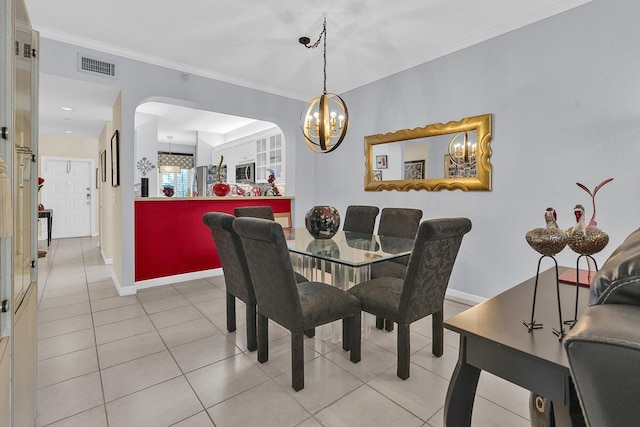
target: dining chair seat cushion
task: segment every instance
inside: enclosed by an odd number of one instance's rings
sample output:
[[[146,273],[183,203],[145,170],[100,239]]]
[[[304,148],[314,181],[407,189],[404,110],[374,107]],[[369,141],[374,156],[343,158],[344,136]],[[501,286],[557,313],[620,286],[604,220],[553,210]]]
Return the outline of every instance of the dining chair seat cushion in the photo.
[[[399,312],[400,300],[403,288],[403,280],[398,278],[388,277],[382,277],[363,282],[347,291],[356,297],[362,303],[362,311],[373,313],[386,319],[396,322],[399,320]]]
[[[316,326],[339,320],[353,315],[353,313],[360,310],[361,303],[356,297],[351,295],[336,287],[320,282],[305,282],[298,284],[298,290],[302,312],[302,323],[290,329],[292,333],[300,333]]]

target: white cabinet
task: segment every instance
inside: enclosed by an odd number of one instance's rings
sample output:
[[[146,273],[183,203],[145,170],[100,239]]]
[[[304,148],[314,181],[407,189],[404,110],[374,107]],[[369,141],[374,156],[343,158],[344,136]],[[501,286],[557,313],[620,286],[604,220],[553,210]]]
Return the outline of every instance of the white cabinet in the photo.
[[[2,132],[0,143],[0,154],[3,163],[1,173],[0,209],[10,208],[11,213],[1,212],[0,231],[0,299],[3,303],[3,311],[0,317],[0,402],[0,426],[29,426],[34,424],[36,400],[37,250],[36,232],[37,176],[35,160],[37,152],[37,136],[38,70],[37,53],[38,33],[32,31],[24,0],[0,0],[0,125]]]

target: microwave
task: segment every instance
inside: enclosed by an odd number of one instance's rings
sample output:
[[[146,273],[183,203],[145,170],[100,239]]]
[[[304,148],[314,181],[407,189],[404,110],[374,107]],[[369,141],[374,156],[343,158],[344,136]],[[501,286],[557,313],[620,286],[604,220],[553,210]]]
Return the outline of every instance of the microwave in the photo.
[[[236,183],[255,183],[255,163],[254,162],[241,164],[236,165],[236,172],[235,176],[236,180]]]

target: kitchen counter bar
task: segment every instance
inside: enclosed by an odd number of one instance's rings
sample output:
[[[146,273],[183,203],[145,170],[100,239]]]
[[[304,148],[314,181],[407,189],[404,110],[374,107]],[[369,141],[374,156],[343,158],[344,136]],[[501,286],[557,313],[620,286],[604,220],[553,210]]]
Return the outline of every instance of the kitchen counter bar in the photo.
[[[220,268],[221,264],[210,231],[202,221],[203,214],[213,211],[233,214],[235,207],[252,206],[271,206],[275,213],[291,213],[292,196],[258,197],[227,196],[221,197],[167,198],[135,198],[135,283],[152,280],[158,284],[171,282],[164,280],[155,280]]]

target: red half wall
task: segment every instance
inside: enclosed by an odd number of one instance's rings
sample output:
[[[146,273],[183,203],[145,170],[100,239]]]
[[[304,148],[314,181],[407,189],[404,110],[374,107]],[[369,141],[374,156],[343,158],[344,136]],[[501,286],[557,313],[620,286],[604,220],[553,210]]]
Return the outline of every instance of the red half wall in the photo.
[[[233,214],[235,207],[248,206],[271,206],[275,213],[291,213],[291,197],[247,197],[245,198],[196,198],[174,199],[136,199],[135,204],[135,282],[139,281],[218,268],[221,266],[218,255],[210,230],[202,221],[203,214],[213,211]]]

